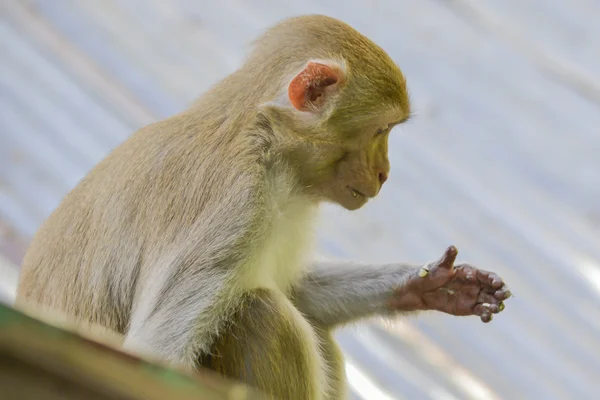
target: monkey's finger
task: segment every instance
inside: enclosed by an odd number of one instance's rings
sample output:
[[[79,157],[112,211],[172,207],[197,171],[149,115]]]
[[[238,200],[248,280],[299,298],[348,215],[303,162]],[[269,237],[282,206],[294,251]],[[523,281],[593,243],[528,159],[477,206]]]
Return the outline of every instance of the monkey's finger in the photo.
[[[486,315],[482,315],[480,318],[482,322],[487,323],[491,322],[493,318],[493,314],[484,314]]]
[[[488,322],[492,320],[492,314],[500,312],[499,304],[482,303],[478,303],[474,308],[474,314],[479,316],[483,322]]]
[[[475,269],[476,271],[476,275],[477,279],[480,283],[493,289],[499,289],[503,287],[504,283],[502,279],[495,273],[479,269]]]
[[[499,289],[503,287],[505,284],[500,276],[495,273],[491,272],[489,272],[488,280],[490,285],[495,289]]]
[[[477,281],[477,269],[467,264],[461,264],[454,267],[456,274],[455,276],[456,278],[465,282],[473,283]]]
[[[456,247],[452,245],[445,250],[445,252],[441,258],[436,264],[437,266],[441,268],[452,269],[458,253],[458,251]]]
[[[499,300],[505,300],[511,297],[512,295],[511,291],[506,287],[502,288],[504,289],[498,290],[494,293],[494,297]]]
[[[498,299],[492,294],[481,291],[477,299],[477,302],[482,304],[482,307],[486,307],[493,313],[497,313],[501,311],[505,307],[502,303],[502,299]]]

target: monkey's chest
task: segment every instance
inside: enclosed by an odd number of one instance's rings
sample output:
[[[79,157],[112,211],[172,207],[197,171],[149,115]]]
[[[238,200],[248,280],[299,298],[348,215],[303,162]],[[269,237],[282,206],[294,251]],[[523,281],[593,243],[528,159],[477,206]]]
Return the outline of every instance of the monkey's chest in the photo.
[[[262,240],[258,241],[253,253],[244,269],[246,273],[245,281],[248,289],[263,288],[285,291],[289,289],[292,284],[301,278],[305,271],[310,258],[314,238],[313,227],[316,211],[314,207],[308,205],[291,203],[285,207],[276,209],[266,222],[266,233]]]

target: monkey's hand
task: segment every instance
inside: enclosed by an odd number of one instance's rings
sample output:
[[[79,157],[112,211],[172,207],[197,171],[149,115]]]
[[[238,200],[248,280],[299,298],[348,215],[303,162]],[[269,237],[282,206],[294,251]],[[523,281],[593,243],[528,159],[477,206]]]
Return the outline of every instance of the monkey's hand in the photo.
[[[504,308],[503,300],[507,299],[512,295],[500,277],[494,273],[478,269],[468,264],[453,266],[458,252],[455,246],[450,246],[439,261],[425,265],[412,273],[406,284],[396,290],[389,304],[393,309],[405,311],[414,310],[435,310],[458,316],[478,315],[484,323],[491,322],[493,314],[501,312]]]

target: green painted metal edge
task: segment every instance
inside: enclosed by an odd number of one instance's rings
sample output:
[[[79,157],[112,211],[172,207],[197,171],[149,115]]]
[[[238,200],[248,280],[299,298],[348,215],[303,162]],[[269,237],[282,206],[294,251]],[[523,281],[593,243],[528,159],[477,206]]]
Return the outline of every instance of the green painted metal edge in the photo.
[[[195,374],[191,374],[146,361],[63,329],[44,323],[8,306],[0,304],[0,361],[7,356],[24,360],[38,368],[79,384],[85,382],[92,387],[116,393],[116,397],[107,395],[106,399],[121,398],[151,400],[155,399],[184,400],[218,400],[222,399],[235,400],[256,400],[264,398],[239,383],[228,381],[210,371],[203,371]],[[36,377],[31,376],[33,385]]]

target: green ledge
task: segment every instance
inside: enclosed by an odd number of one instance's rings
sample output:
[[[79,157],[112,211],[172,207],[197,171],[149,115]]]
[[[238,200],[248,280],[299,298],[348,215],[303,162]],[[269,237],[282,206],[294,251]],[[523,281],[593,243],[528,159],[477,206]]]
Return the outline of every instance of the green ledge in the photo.
[[[89,400],[216,400],[258,400],[263,398],[240,384],[226,380],[209,371],[190,374],[145,361],[62,329],[44,323],[28,316],[13,308],[0,304],[0,389],[0,398],[7,400],[56,400],[84,399]]]

